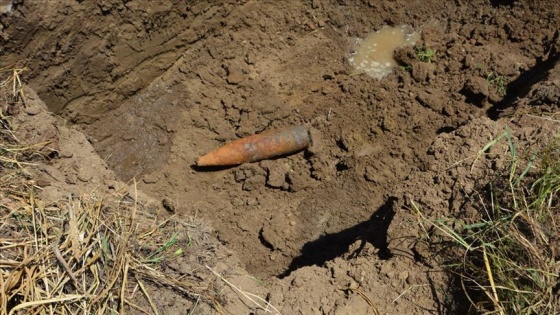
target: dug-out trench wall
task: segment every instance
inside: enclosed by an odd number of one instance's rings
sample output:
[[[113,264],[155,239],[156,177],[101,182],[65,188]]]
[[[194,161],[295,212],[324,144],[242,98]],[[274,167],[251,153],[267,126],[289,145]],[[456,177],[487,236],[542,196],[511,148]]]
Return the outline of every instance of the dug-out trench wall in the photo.
[[[429,169],[430,153],[427,149],[436,137],[483,116],[497,104],[507,108],[502,88],[546,58],[558,24],[553,1],[536,4],[493,5],[482,0],[463,4],[433,2],[313,1],[264,2],[258,1],[62,1],[13,1],[13,10],[0,16],[2,28],[2,63],[29,67],[24,77],[56,115],[84,130],[98,152],[124,181],[136,177],[142,190],[160,199],[170,211],[211,219],[221,241],[239,254],[249,271],[262,275],[281,275],[304,265],[321,264],[347,251],[349,245],[359,238],[369,240],[380,259],[390,259],[390,239],[402,239],[407,232],[398,226],[407,220],[399,215],[405,196],[416,192],[401,189],[412,171]],[[224,142],[266,129],[306,123],[320,135],[313,151],[278,159],[210,172],[199,172],[191,167],[198,156]],[[382,26],[405,24],[424,32],[421,44],[438,52],[431,63],[419,61],[412,47],[396,52],[402,67],[382,81],[356,74],[346,59],[357,39]],[[503,87],[497,87],[487,80],[489,74],[506,79]]]

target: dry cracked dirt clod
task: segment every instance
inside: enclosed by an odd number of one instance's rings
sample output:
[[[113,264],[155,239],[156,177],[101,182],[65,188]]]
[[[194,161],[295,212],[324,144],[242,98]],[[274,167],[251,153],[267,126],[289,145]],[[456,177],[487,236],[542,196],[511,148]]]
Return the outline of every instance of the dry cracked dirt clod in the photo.
[[[302,150],[308,147],[311,143],[311,139],[307,127],[303,126],[295,126],[277,130],[269,131],[236,140],[212,151],[200,157],[197,162],[197,166],[229,166],[258,161],[265,159],[294,153]]]

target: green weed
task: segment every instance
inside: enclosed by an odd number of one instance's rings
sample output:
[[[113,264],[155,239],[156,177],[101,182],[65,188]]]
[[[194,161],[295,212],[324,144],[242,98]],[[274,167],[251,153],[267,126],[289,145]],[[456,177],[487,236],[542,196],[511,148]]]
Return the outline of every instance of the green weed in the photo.
[[[432,62],[432,60],[435,56],[437,51],[426,47],[427,46],[424,46],[420,47],[415,47],[415,51],[417,56],[421,62],[430,63]]]
[[[505,174],[489,184],[485,192],[481,192],[480,201],[475,204],[479,209],[478,218],[468,223],[459,218],[442,218],[434,220],[427,219],[413,201],[412,206],[420,218],[420,223],[423,227],[426,223],[434,227],[438,237],[428,237],[433,245],[448,244],[447,240],[454,244],[446,259],[449,259],[447,267],[452,273],[459,276],[466,295],[477,314],[560,314],[559,282],[560,263],[558,259],[558,242],[560,234],[558,225],[560,201],[560,145],[556,139],[546,149],[525,159],[519,156],[510,132],[506,131],[486,145],[480,152],[484,152],[503,139],[507,140],[510,163]]]
[[[502,95],[500,96],[504,96],[507,94],[506,79],[504,76],[497,75],[497,74],[493,72],[489,72],[486,79],[489,85],[494,86],[498,94]]]
[[[410,71],[412,70],[412,66],[410,65],[403,65],[405,66],[400,66],[400,70],[405,72]]]
[[[159,263],[166,257],[166,253],[168,253],[171,248],[177,243],[177,239],[178,233],[175,233],[175,234],[156,250],[146,257],[144,261],[146,263]],[[173,255],[178,256],[176,255],[180,255],[184,252],[183,251],[181,247],[173,252]]]

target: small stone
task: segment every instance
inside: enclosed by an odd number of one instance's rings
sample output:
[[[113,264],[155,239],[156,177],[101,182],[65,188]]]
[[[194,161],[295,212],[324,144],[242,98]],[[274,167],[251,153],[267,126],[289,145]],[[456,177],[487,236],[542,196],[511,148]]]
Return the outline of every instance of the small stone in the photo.
[[[259,203],[257,199],[255,198],[251,198],[247,199],[245,204],[248,206],[257,206]]]
[[[361,147],[356,150],[356,157],[362,157],[367,156],[375,152],[375,148],[370,144],[368,143],[364,143]]]
[[[301,276],[297,276],[292,280],[291,284],[295,287],[298,288],[303,287],[306,283],[307,281],[308,280]]]
[[[263,161],[262,166],[266,169],[267,173],[267,179],[266,184],[271,187],[276,188],[283,188],[286,182],[286,178],[287,174],[291,169],[289,165],[285,163],[279,163],[276,161]]]
[[[420,104],[433,110],[437,112],[442,112],[443,110],[444,105],[443,100],[442,98],[428,92],[424,91],[420,91],[417,97],[416,98]]]
[[[32,115],[32,116],[35,115],[39,114],[41,111],[41,106],[38,104],[34,102],[30,102],[28,106],[27,106],[25,110],[27,114]]]
[[[248,52],[245,58],[245,62],[249,65],[254,65],[256,62],[256,55],[254,53],[250,52]]]
[[[241,206],[245,205],[245,201],[241,198],[239,197],[237,197],[233,199],[232,202],[231,202],[234,207],[241,207]]]
[[[93,175],[93,170],[88,169],[84,167],[79,168],[79,169],[77,177],[80,181],[84,182],[88,182],[92,179]]]
[[[153,174],[146,174],[148,175],[144,175],[143,180],[144,183],[149,184],[153,184],[159,181],[159,177],[157,175]]]
[[[467,98],[467,102],[474,104],[480,107],[485,106],[485,101],[489,96],[489,88],[487,80],[481,77],[472,77],[464,84],[463,92]]]
[[[135,135],[131,133],[124,133],[126,134],[122,135],[122,139],[125,141],[129,141],[135,139]]]
[[[396,121],[388,116],[384,117],[381,128],[383,129],[390,132],[396,130],[398,127],[398,125]]]
[[[175,213],[176,208],[175,207],[174,203],[171,199],[166,197],[162,201],[162,205],[164,209],[170,213]]]
[[[302,173],[298,172],[290,172],[289,174],[288,172],[288,177],[287,181],[290,185],[289,187],[290,191],[295,192],[305,189],[309,187],[308,177],[309,179],[309,177]]]
[[[264,184],[265,180],[264,176],[260,175],[255,175],[255,176],[248,178],[243,182],[242,189],[245,191],[251,191],[256,190]]]
[[[226,79],[228,83],[233,85],[237,85],[241,83],[245,80],[245,76],[241,69],[238,67],[232,66],[228,68],[228,72],[227,79]]]
[[[398,276],[399,279],[403,281],[407,281],[407,280],[409,277],[409,271],[405,271],[407,270],[400,272]]]
[[[489,93],[488,88],[488,83],[486,79],[479,77],[471,77],[465,84],[465,89],[474,94],[486,96],[488,96]]]
[[[44,176],[40,176],[35,180],[35,184],[40,187],[46,187],[51,185],[51,182],[48,177]]]
[[[421,63],[415,63],[415,64],[412,69],[412,77],[418,82],[426,82],[428,79],[430,75],[434,71],[435,67],[433,64],[420,62]]]
[[[311,140],[311,144],[308,148],[308,152],[312,154],[317,154],[321,152],[324,148],[324,142],[320,131],[315,128],[309,128],[309,132]]]
[[[234,172],[234,178],[237,183],[242,182],[249,177],[253,175],[254,174],[248,175],[245,169],[236,169]]]
[[[254,165],[250,164],[246,164],[248,165],[243,165],[238,168],[234,171],[234,177],[236,182],[240,182],[244,181],[249,178],[254,176],[257,174],[261,174],[263,170]]]
[[[59,154],[60,158],[72,158],[74,153],[66,147],[60,149]]]

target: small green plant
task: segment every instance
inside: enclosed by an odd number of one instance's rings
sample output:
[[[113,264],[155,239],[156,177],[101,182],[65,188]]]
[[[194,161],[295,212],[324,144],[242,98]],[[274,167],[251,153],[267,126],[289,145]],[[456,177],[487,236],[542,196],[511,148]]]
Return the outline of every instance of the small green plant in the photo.
[[[448,269],[459,277],[466,296],[473,306],[474,313],[487,314],[542,314],[551,315],[560,313],[560,298],[558,294],[560,265],[557,259],[559,228],[558,224],[560,201],[560,144],[557,138],[545,150],[526,159],[520,158],[510,132],[506,131],[483,148],[479,154],[483,153],[502,139],[506,139],[509,147],[509,164],[504,175],[500,176],[489,184],[485,190],[480,192],[480,202],[473,203],[474,208],[479,209],[477,218],[441,218],[433,220],[428,220],[413,201],[412,206],[418,215],[422,228],[426,223],[435,229],[428,237],[431,243],[437,246],[447,246],[451,240],[452,248],[446,256]]]
[[[430,63],[431,63],[433,58],[435,55],[437,51],[424,46],[420,47],[415,47],[415,51],[417,56],[421,62]]]
[[[412,70],[412,66],[410,65],[402,65],[404,66],[400,66],[400,70],[405,71],[405,72],[410,71]]]
[[[144,262],[149,263],[159,263],[168,255],[171,248],[177,243],[177,239],[178,233],[175,233],[175,234],[156,250],[149,255],[145,258]],[[183,252],[181,247],[173,252],[173,255],[178,256],[176,255],[181,255]]]
[[[505,96],[507,92],[506,84],[506,80],[504,76],[497,75],[497,74],[491,71],[492,72],[489,72],[486,79],[489,85],[494,86],[496,90],[501,96]]]

